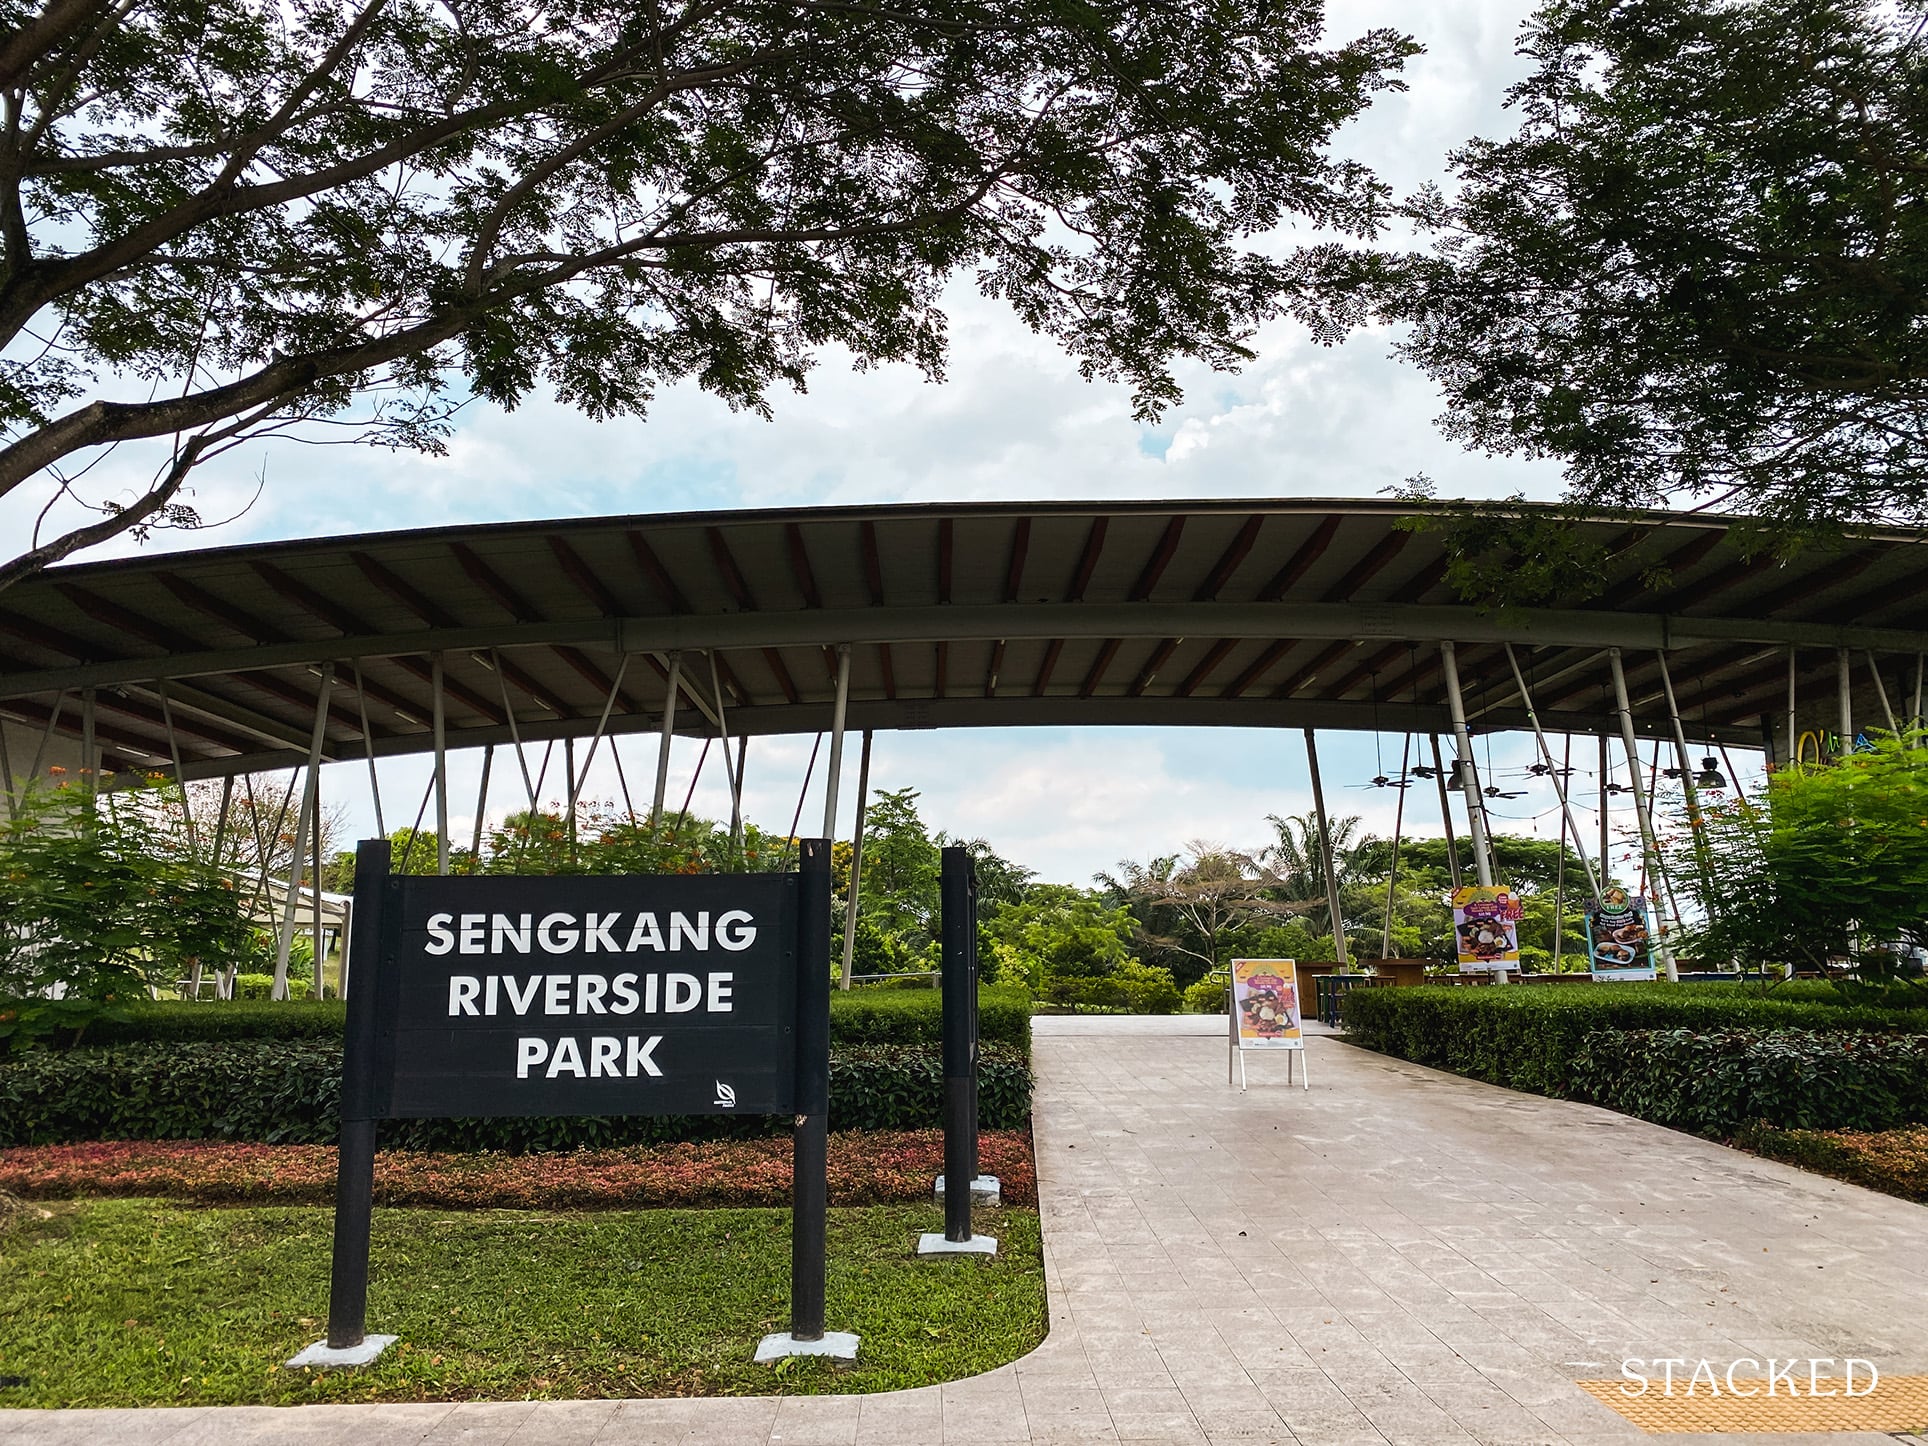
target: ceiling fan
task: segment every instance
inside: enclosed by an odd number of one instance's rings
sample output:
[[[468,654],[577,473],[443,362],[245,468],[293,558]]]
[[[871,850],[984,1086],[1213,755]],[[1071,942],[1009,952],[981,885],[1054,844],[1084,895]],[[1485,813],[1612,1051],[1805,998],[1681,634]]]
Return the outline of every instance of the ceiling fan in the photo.
[[[1411,778],[1403,776],[1395,779],[1382,773],[1377,775],[1367,782],[1350,786],[1356,788],[1389,788],[1402,789],[1408,787],[1412,782]]]

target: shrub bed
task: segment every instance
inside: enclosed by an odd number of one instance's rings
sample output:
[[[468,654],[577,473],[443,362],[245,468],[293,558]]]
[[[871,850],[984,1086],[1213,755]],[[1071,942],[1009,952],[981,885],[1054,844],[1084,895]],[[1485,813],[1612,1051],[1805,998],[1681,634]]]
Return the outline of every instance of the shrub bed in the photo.
[[[93,1140],[231,1139],[274,1143],[332,1143],[337,1136],[342,1046],[325,1039],[254,1039],[132,1044],[64,1051],[32,1050],[0,1061],[0,1146]],[[695,1116],[648,1119],[603,1117],[394,1121],[382,1125],[383,1143],[400,1148],[529,1151],[752,1136],[773,1133],[784,1126],[776,1117]],[[915,1129],[941,1126],[941,1056],[937,1050],[879,1045],[835,1048],[830,1068],[831,1124],[834,1129]],[[1027,1058],[1004,1045],[987,1046],[980,1062],[980,1122],[987,1129],[1020,1127],[1030,1116],[1031,1077]]]
[[[288,1001],[238,1000],[144,1002],[124,1007],[122,1019],[98,1019],[89,1026],[80,1042],[81,1047],[142,1043],[260,1039],[340,1039],[344,1028],[345,1006],[341,1001]],[[941,1038],[941,996],[938,990],[863,989],[832,992],[832,1045],[937,1045]],[[979,1025],[982,1042],[1007,1046],[1029,1057],[1029,993],[1022,988],[987,986],[980,990]]]
[[[1343,1020],[1349,1041],[1418,1063],[1517,1089],[1561,1098],[1573,1096],[1572,1064],[1589,1034],[1673,1029],[1708,1030],[1780,1028],[1867,1033],[1928,1030],[1928,1010],[1847,1006],[1818,990],[1784,987],[1765,997],[1739,984],[1611,984],[1613,985],[1377,988],[1352,990],[1343,998]]]
[[[1127,961],[1105,976],[1089,977],[1046,976],[1039,1002],[1050,1006],[1077,1011],[1108,1012],[1148,1015],[1166,1015],[1178,1012],[1182,998],[1171,974],[1165,969]]]
[[[791,1145],[787,1139],[764,1138],[535,1155],[382,1151],[376,1157],[374,1195],[378,1205],[450,1209],[607,1209],[787,1206],[791,1198]],[[146,1197],[213,1205],[300,1205],[333,1203],[337,1154],[332,1146],[178,1142],[104,1142],[0,1150],[0,1191],[31,1199]],[[837,1133],[829,1138],[829,1201],[838,1207],[929,1201],[934,1177],[944,1169],[941,1131]],[[984,1131],[979,1138],[982,1171],[999,1178],[1006,1205],[1035,1204],[1035,1176],[1028,1131]]]
[[[1902,1198],[1928,1204],[1928,1126],[1919,1125],[1877,1132],[1849,1131],[1780,1130],[1761,1124],[1744,1127],[1732,1142],[1739,1147],[1767,1157]]]
[[[1781,1128],[1881,1130],[1928,1121],[1928,1035],[1867,1034],[1848,1031],[1674,1029],[1590,1034],[1572,1062],[1571,1079],[1575,1092],[1600,1104],[1662,1125],[1723,1137],[1754,1121]]]

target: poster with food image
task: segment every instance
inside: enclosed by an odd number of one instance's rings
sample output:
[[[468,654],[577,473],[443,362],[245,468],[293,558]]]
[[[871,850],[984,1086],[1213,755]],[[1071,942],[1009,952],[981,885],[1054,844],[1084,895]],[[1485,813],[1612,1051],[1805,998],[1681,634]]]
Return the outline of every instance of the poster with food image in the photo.
[[[1452,899],[1459,971],[1466,973],[1520,969],[1518,923],[1524,911],[1520,895],[1505,886],[1467,886],[1454,891]]]
[[[1232,1006],[1239,1048],[1300,1048],[1303,1044],[1300,1007],[1296,992],[1296,970],[1294,961],[1270,959],[1236,959],[1232,961]]]
[[[1595,980],[1614,981],[1651,980],[1657,977],[1646,899],[1614,885],[1604,890],[1599,900],[1590,905],[1585,916],[1590,970]]]

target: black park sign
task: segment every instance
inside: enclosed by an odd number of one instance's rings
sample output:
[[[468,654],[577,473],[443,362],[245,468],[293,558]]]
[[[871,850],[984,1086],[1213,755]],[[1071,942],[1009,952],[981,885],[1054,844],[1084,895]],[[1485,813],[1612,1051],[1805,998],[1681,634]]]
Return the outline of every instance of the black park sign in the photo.
[[[377,1038],[388,1063],[373,1103],[375,1118],[562,1115],[628,1116],[792,1112],[794,1097],[797,874],[671,876],[392,879],[394,967],[382,973],[394,1001]]]
[[[828,842],[802,840],[798,874],[445,878],[390,875],[388,843],[373,839],[358,845],[348,984],[335,1229],[327,1339],[296,1357],[296,1363],[365,1364],[388,1339],[365,1334],[374,1155],[379,1121],[421,1117],[652,1116],[725,1113],[794,1115],[791,1336],[802,1343],[823,1340],[828,1085],[830,884]]]

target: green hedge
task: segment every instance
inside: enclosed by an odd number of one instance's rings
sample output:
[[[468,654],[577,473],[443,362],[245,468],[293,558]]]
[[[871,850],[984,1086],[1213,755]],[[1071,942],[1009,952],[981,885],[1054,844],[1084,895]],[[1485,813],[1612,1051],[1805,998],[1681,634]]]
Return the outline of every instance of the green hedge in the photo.
[[[1928,1034],[1866,1034],[1849,1031],[1673,1029],[1591,1034],[1573,1061],[1571,1076],[1576,1091],[1599,1104],[1661,1124],[1723,1138],[1754,1122],[1781,1129],[1880,1131],[1928,1121]]]
[[[126,1020],[100,1019],[90,1025],[80,1042],[83,1047],[134,1043],[266,1039],[340,1039],[346,1009],[342,1001],[260,1001],[143,1002],[128,1007]],[[941,996],[938,990],[861,989],[832,992],[832,1045],[937,1045],[941,1038]],[[982,1043],[1007,1046],[1029,1059],[1029,994],[1021,988],[991,986],[980,989],[979,1026]]]
[[[257,1039],[229,1041],[148,1042],[68,1051],[31,1050],[0,1062],[0,1146],[120,1139],[225,1139],[279,1143],[331,1143],[337,1138],[341,1055],[339,1043],[319,1039]],[[381,1126],[381,1141],[398,1148],[536,1150],[770,1134],[787,1126],[781,1117],[700,1116],[656,1119],[604,1118],[397,1121]],[[941,1055],[935,1050],[872,1045],[839,1047],[831,1061],[831,1128],[840,1130],[934,1128],[942,1125]],[[980,1064],[980,1121],[984,1128],[1019,1128],[1030,1115],[1031,1076],[1026,1058],[1003,1045],[986,1048]]]
[[[1343,998],[1343,1017],[1348,1040],[1390,1055],[1524,1091],[1558,1097],[1576,1094],[1571,1068],[1589,1034],[1649,1030],[1793,1029],[1901,1032],[1928,1030],[1928,1011],[1858,1007],[1830,1001],[1822,990],[1784,987],[1767,996],[1740,984],[1574,984],[1354,989]]]

